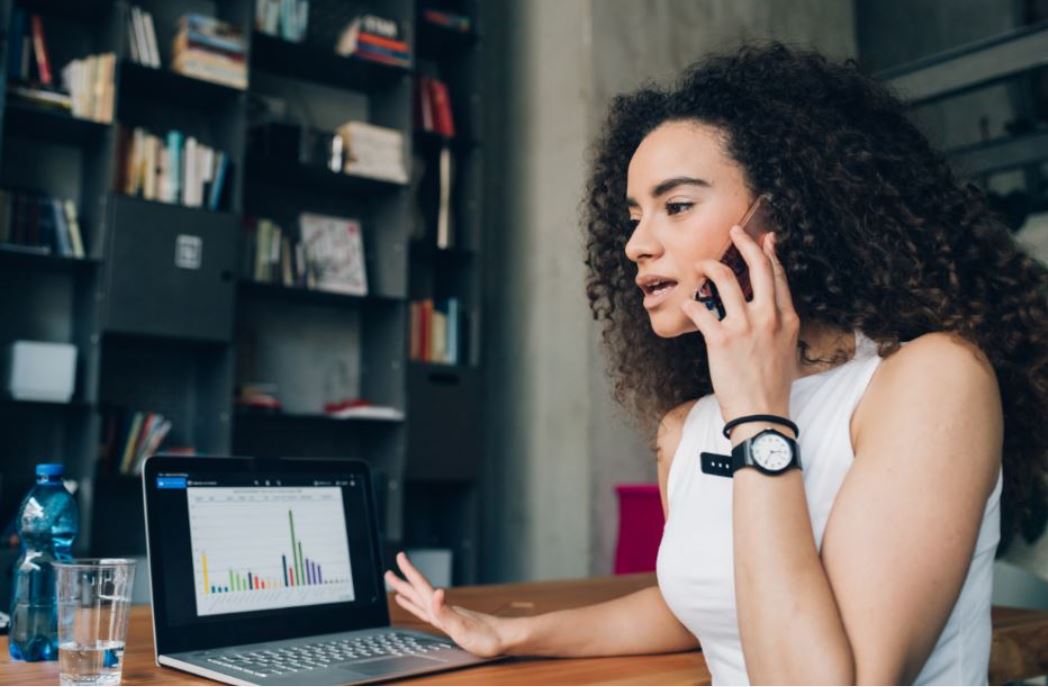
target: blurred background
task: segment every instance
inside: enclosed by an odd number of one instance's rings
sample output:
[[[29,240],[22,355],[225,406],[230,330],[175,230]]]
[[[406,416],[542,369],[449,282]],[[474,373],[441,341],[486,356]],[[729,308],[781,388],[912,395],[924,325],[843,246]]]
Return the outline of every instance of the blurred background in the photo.
[[[139,0],[4,0],[0,113],[0,345],[5,350],[0,407],[0,523],[5,524],[0,598],[6,598],[17,539],[10,523],[38,462],[62,462],[81,507],[81,553],[144,556],[139,467],[149,452],[363,458],[374,468],[384,545],[413,552],[441,585],[607,575],[616,570],[621,492],[644,522],[658,506],[651,438],[636,430],[612,401],[597,333],[586,303],[579,209],[590,146],[613,95],[667,79],[708,52],[769,38],[851,59],[888,82],[910,103],[913,116],[964,178],[982,187],[1015,234],[1039,259],[1048,260],[1045,172],[1048,151],[1048,2],[1032,0],[529,0]],[[1007,558],[1034,577],[1048,577],[1048,546],[1016,543]]]

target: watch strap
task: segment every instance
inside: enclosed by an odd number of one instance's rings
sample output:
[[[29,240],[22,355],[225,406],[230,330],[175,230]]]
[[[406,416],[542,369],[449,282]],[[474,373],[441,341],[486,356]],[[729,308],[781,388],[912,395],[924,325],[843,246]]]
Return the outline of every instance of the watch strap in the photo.
[[[700,455],[701,468],[703,473],[717,476],[731,478],[734,470],[733,465],[732,456],[708,452],[702,452]]]

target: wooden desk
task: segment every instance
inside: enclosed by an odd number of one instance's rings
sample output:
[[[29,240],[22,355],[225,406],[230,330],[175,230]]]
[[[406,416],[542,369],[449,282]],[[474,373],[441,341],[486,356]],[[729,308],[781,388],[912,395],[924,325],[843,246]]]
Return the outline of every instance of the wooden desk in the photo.
[[[710,685],[710,675],[700,651],[651,656],[579,659],[511,659],[489,665],[418,677],[400,683],[412,685],[480,685],[603,684]],[[654,575],[647,574],[606,578],[458,588],[448,591],[449,603],[499,615],[523,615],[586,605],[614,598],[654,584]],[[992,685],[1048,674],[1048,612],[995,607],[993,613],[994,632],[989,679]],[[200,685],[216,683],[192,675],[154,665],[150,611],[145,606],[132,609],[123,676],[125,685]],[[57,662],[23,663],[10,661],[5,637],[0,644],[0,684],[57,685]],[[427,628],[391,602],[393,624],[421,629]]]

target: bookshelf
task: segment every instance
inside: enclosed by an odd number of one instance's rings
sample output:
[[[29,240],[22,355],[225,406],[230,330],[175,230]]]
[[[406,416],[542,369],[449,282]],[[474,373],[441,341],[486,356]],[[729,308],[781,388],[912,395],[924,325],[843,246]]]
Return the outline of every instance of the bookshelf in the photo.
[[[336,55],[322,30],[296,44],[254,30],[255,0],[138,0],[133,5],[153,15],[161,68],[137,63],[128,33],[133,4],[123,0],[0,0],[0,21],[9,29],[14,11],[40,15],[55,71],[68,61],[106,52],[115,54],[113,120],[99,123],[8,97],[8,49],[0,50],[0,188],[26,189],[75,202],[86,247],[82,258],[47,255],[15,246],[0,245],[0,290],[15,295],[0,302],[0,345],[20,339],[73,343],[78,349],[76,391],[70,404],[0,402],[0,429],[13,438],[0,447],[0,517],[6,525],[32,480],[34,463],[60,458],[82,486],[80,554],[143,555],[139,480],[98,459],[117,409],[157,412],[173,423],[164,447],[192,447],[198,454],[364,458],[375,471],[381,524],[387,549],[440,546],[455,552],[455,583],[476,582],[483,365],[480,357],[481,175],[479,2],[448,2],[437,8],[470,17],[468,33],[430,26],[416,0],[374,0],[349,6],[336,0],[312,0],[310,24],[329,25],[367,11],[399,21],[416,51],[412,69]],[[283,120],[327,132],[352,119],[398,130],[414,174],[422,174],[445,145],[454,153],[454,245],[439,249],[432,240],[431,219],[419,211],[417,177],[406,183],[346,174],[266,156],[256,147],[252,129],[267,119],[272,102],[284,103]],[[368,294],[356,296],[256,281],[245,270],[244,222],[263,216],[290,228],[304,211],[357,219],[362,229]],[[118,185],[128,138],[135,127],[160,138],[173,129],[229,157],[227,187],[216,210],[132,197]],[[247,88],[243,90],[178,74],[168,68],[178,18],[189,11],[213,16],[237,26],[246,38]],[[466,359],[452,366],[410,360],[411,300],[458,298],[471,320]],[[419,69],[447,80],[460,136],[449,139],[415,131],[412,102]],[[354,396],[401,412],[400,417],[334,419],[324,414],[323,403]],[[235,403],[239,385],[276,382],[284,408],[279,412],[246,411]],[[204,257],[195,267],[176,264],[187,235]]]

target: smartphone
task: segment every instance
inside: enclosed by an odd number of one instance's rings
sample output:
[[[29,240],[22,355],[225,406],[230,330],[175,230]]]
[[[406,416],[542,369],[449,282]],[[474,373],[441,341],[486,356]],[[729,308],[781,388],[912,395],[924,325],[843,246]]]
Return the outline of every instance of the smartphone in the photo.
[[[738,223],[750,237],[759,242],[761,237],[771,229],[769,207],[771,200],[771,194],[761,194],[755,200]],[[720,261],[731,268],[739,283],[746,301],[752,300],[752,286],[748,276],[748,265],[730,238]],[[714,282],[708,278],[693,297],[712,311],[716,311],[718,320],[724,320],[726,312]]]

